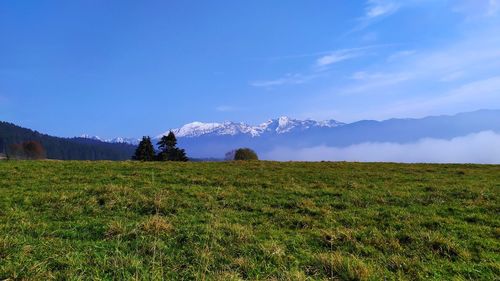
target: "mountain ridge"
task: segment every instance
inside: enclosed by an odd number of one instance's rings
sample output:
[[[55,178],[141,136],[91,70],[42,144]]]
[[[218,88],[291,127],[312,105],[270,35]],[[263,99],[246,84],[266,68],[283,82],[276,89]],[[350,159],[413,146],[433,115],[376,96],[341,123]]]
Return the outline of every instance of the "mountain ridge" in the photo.
[[[251,125],[241,122],[204,123],[200,122],[193,122],[172,130],[177,135],[179,147],[185,148],[190,158],[223,158],[225,153],[239,147],[249,147],[255,150],[260,154],[264,154],[275,148],[284,147],[296,149],[318,146],[345,147],[363,143],[411,143],[425,138],[444,139],[450,139],[484,131],[500,132],[500,110],[481,109],[476,111],[459,113],[451,115],[439,115],[420,118],[393,118],[385,120],[362,120],[351,123],[344,123],[333,120],[319,121],[309,120],[299,120],[286,117],[271,119],[258,125]],[[156,141],[163,133],[152,139]]]
[[[270,119],[258,125],[252,125],[242,122],[227,121],[220,123],[214,122],[206,123],[197,121],[186,124],[179,128],[172,129],[161,134],[155,137],[157,139],[167,134],[171,131],[178,137],[198,137],[204,135],[232,135],[243,134],[256,137],[266,133],[274,133],[281,134],[290,132],[296,130],[303,130],[315,127],[332,127],[345,125],[344,123],[333,120],[328,120],[318,121],[310,119],[303,120],[295,119],[286,116],[282,116],[274,119]]]

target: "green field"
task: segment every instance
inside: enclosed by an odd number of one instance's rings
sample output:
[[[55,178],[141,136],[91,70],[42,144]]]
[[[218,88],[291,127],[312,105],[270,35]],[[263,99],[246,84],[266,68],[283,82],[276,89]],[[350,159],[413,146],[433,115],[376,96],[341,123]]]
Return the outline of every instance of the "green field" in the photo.
[[[462,165],[412,165],[390,164],[246,162],[212,163],[65,162],[54,161],[0,161],[0,279],[61,280],[113,279],[162,280],[394,280],[500,280],[500,166]]]

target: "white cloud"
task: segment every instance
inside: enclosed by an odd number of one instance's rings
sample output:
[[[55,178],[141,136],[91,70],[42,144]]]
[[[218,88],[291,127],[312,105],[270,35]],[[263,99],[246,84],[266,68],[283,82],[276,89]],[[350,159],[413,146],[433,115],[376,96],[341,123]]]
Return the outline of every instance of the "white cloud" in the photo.
[[[292,160],[299,161],[319,161],[323,160],[342,161],[379,162],[432,163],[467,163],[500,164],[500,134],[488,131],[461,137],[454,138],[450,140],[436,139],[423,139],[417,142],[408,144],[388,143],[364,143],[341,148],[322,146],[300,149],[278,148],[264,155],[264,159],[268,159],[284,161]]]
[[[371,119],[383,119],[395,117],[420,117],[431,114],[454,113],[482,108],[497,108],[500,104],[500,40],[497,25],[492,25],[483,30],[465,33],[459,40],[449,44],[426,50],[420,50],[402,60],[371,65],[367,69],[355,73],[341,84],[335,84],[323,94],[310,103],[316,110],[325,111],[334,104],[346,103],[343,94],[356,93],[372,100],[372,104],[366,104],[363,99],[358,102],[359,106],[354,109],[344,108],[342,114],[336,116],[344,120]],[[305,108],[304,112],[311,112],[311,108]]]
[[[351,77],[352,79],[357,80],[365,80],[363,81],[375,80],[379,81],[386,80],[393,80],[397,81],[406,80],[409,78],[409,74],[399,73],[380,73],[382,72],[371,73],[362,71],[354,73]]]
[[[400,73],[370,73],[361,71],[353,74],[350,78],[357,81],[355,83],[349,86],[340,89],[339,88],[337,92],[341,94],[369,93],[377,92],[381,88],[392,86],[409,80],[413,78],[413,74],[404,72]]]
[[[463,14],[466,18],[470,20],[479,18],[484,17],[489,17],[496,16],[500,11],[500,0],[457,0],[455,4],[452,9],[454,12]]]
[[[311,69],[302,73],[288,73],[281,77],[276,79],[262,80],[258,80],[250,82],[250,85],[254,87],[260,87],[269,88],[284,85],[296,85],[305,83],[324,75],[320,73],[328,70],[331,65],[344,61],[367,55],[369,50],[388,46],[392,46],[387,44],[385,45],[370,45],[362,47],[337,50],[333,51],[312,53],[270,58],[273,59],[285,59],[307,57],[322,55],[322,56],[316,59]]]
[[[485,79],[479,80],[465,84],[454,90],[453,90],[447,95],[443,97],[443,102],[447,103],[455,101],[456,102],[467,102],[473,99],[482,98],[480,97],[498,96],[500,92],[500,76],[498,76]]]
[[[396,1],[388,0],[369,0],[367,3],[365,10],[365,15],[366,19],[371,19],[392,14],[399,10],[400,6]]]
[[[340,51],[338,52],[332,53],[328,55],[321,57],[320,58],[316,60],[316,66],[321,67],[327,66],[336,63],[350,59],[355,58],[360,56],[361,54],[357,52],[344,51]]]
[[[378,20],[384,17],[395,13],[402,7],[403,1],[385,0],[368,0],[365,5],[364,16],[360,18],[359,17],[357,26],[352,29],[345,34],[346,35],[350,34],[354,32],[360,31],[366,28]]]
[[[336,50],[318,58],[315,63],[316,70],[320,69],[324,69],[330,65],[341,62],[347,60],[356,58],[367,55],[367,52],[371,49],[379,48],[389,46],[391,45],[372,45],[363,47],[346,49]]]
[[[416,51],[414,50],[402,50],[404,51],[399,51],[389,56],[387,59],[388,62],[392,62],[400,59],[406,57],[416,54]]]
[[[364,112],[378,119],[382,119],[396,117],[422,117],[430,114],[443,113],[454,113],[462,111],[474,110],[480,108],[497,108],[500,103],[500,76],[479,80],[463,84],[443,94],[437,94],[431,97],[421,98],[412,98],[398,101],[387,106],[383,111],[369,112]]]
[[[289,73],[284,76],[284,77],[272,80],[260,80],[251,82],[250,85],[254,87],[263,87],[267,88],[289,84],[302,84],[307,82],[319,76],[317,75],[305,75],[298,73]]]

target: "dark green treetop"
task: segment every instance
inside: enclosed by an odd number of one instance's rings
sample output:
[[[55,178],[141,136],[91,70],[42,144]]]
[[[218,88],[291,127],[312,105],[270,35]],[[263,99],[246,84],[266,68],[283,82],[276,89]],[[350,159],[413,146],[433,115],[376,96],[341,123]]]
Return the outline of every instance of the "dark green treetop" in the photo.
[[[174,133],[171,130],[167,136],[163,136],[157,144],[160,151],[157,156],[157,160],[162,161],[188,161],[186,154],[184,149],[177,148],[177,140]]]
[[[144,136],[138,146],[133,157],[133,160],[144,161],[154,161],[155,159],[155,151],[153,145],[149,136]]]

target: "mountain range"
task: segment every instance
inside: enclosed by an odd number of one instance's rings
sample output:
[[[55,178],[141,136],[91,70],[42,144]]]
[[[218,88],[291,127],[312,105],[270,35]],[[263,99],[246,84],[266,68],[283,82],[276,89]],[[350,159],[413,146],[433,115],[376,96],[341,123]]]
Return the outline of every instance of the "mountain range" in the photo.
[[[410,144],[425,139],[431,139],[450,140],[454,138],[487,131],[500,133],[500,110],[481,110],[453,115],[434,116],[417,119],[391,119],[382,121],[366,120],[350,123],[345,123],[334,120],[319,121],[311,120],[300,120],[284,117],[269,120],[263,123],[256,125],[234,122],[211,123],[193,122],[172,130],[178,138],[178,145],[186,150],[190,158],[219,159],[224,158],[225,153],[240,147],[248,147],[253,149],[260,155],[273,155],[268,152],[284,148],[288,151],[297,151],[302,149],[321,146],[325,147],[344,148],[359,144],[376,143]],[[46,148],[48,158],[67,160],[125,160],[130,159],[140,139],[133,138],[124,138],[102,139],[98,137],[86,135],[73,138],[62,138],[51,136],[5,122],[0,122],[0,153],[5,152],[10,144],[31,140],[39,141]],[[155,144],[169,130],[152,138]]]
[[[201,158],[222,158],[226,152],[241,147],[249,147],[255,150],[261,155],[277,148],[299,149],[318,146],[343,147],[364,143],[381,143],[386,142],[403,144],[415,142],[422,139],[428,138],[449,140],[453,138],[486,131],[500,132],[500,110],[480,110],[477,111],[453,115],[434,116],[417,119],[391,119],[382,121],[364,120],[348,124],[334,120],[319,121],[311,120],[300,120],[284,117],[269,120],[259,125],[252,125],[234,122],[212,123],[193,122],[172,130],[177,135],[179,146],[186,149],[190,157]],[[127,139],[119,138],[108,142],[123,142],[137,144],[138,139]],[[154,141],[167,134],[170,130],[153,137]]]
[[[297,120],[284,116],[279,118],[269,120],[259,125],[254,126],[243,123],[228,122],[220,123],[209,123],[195,122],[184,125],[180,128],[171,130],[178,137],[185,138],[189,138],[205,136],[230,136],[243,135],[251,137],[259,137],[271,134],[283,134],[306,131],[315,128],[332,128],[344,125],[346,124],[333,120],[320,121],[310,120]],[[166,135],[170,132],[168,131],[155,137],[160,139],[162,135]]]
[[[250,147],[261,155],[278,148],[299,149],[320,146],[336,147],[340,148],[363,143],[383,143],[387,142],[403,144],[415,142],[428,138],[449,140],[453,138],[486,131],[500,132],[500,110],[481,110],[473,112],[463,113],[450,116],[434,116],[417,119],[392,119],[381,121],[365,120],[347,124],[332,120],[326,121],[296,120],[284,117],[272,120],[257,126],[250,126],[245,124],[228,122],[219,124],[215,123],[192,123],[171,131],[179,133],[178,144],[185,149],[191,157],[222,157],[226,152],[239,147]]]

